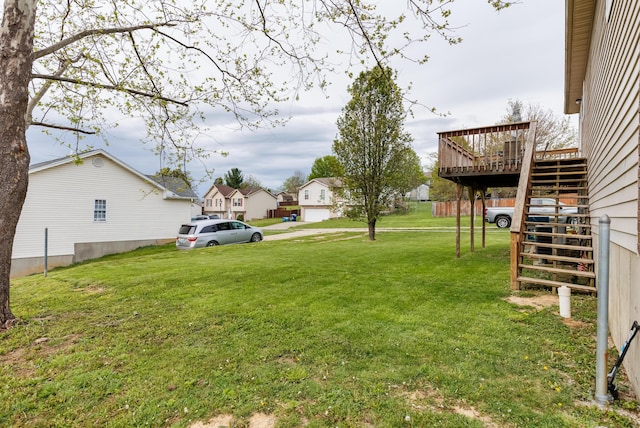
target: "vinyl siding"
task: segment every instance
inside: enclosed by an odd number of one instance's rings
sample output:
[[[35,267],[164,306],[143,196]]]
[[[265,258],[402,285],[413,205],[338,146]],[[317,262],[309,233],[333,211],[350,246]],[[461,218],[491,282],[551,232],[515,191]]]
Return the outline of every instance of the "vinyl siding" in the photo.
[[[631,325],[640,315],[640,287],[636,284],[640,274],[640,257],[638,253],[639,171],[638,163],[640,140],[640,2],[615,0],[608,23],[605,17],[605,1],[597,1],[588,64],[584,81],[580,117],[580,132],[583,154],[588,157],[590,210],[592,217],[595,253],[598,258],[600,250],[598,220],[606,213],[611,219],[610,249],[609,288],[609,323],[611,338],[619,350],[626,339]],[[630,346],[624,365],[636,393],[640,395],[640,366],[632,362],[640,361],[640,346]],[[598,271],[597,284],[601,284],[604,279]],[[600,260],[596,260],[598,269]]]
[[[268,210],[272,210],[277,208],[277,201],[275,197],[266,191],[262,190],[248,196],[245,200],[245,207],[246,211],[245,220],[262,219],[267,217]]]
[[[189,200],[165,200],[162,190],[109,159],[102,156],[103,166],[95,167],[89,157],[80,165],[69,163],[31,173],[29,188],[16,233],[12,258],[41,257],[44,251],[44,229],[48,228],[49,245],[48,254],[52,256],[74,254],[74,243],[127,241],[151,239],[169,239],[174,238],[179,224],[189,220],[191,215],[191,204]],[[106,200],[107,207],[106,222],[93,222],[94,202],[97,198]]]
[[[583,153],[587,156],[589,164],[589,193],[591,205],[592,223],[596,224],[602,215],[607,214],[611,219],[611,238],[613,243],[637,253],[638,243],[638,172],[640,60],[640,51],[638,43],[640,31],[640,2],[615,1],[609,21],[605,20],[605,2],[598,2],[583,95],[581,121],[581,138]]]
[[[300,189],[298,197],[299,205],[302,206],[327,207],[332,206],[334,202],[333,193],[328,187],[321,183],[313,181]],[[305,190],[309,190],[309,199],[304,200]],[[325,189],[325,198],[321,200],[321,191]]]

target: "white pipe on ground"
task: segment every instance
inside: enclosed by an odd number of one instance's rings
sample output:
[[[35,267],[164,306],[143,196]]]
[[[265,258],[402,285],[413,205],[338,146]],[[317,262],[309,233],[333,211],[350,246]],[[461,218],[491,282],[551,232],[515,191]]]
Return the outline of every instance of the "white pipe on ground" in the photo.
[[[571,289],[566,286],[562,286],[558,288],[559,304],[559,308],[560,316],[564,318],[571,318],[571,302],[570,304]]]

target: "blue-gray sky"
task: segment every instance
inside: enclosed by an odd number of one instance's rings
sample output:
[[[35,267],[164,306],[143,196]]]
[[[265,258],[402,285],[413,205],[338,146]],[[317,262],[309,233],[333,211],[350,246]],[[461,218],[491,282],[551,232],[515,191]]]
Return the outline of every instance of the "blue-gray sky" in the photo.
[[[406,128],[414,138],[413,147],[426,164],[429,154],[437,150],[437,132],[493,124],[505,116],[509,99],[518,99],[526,104],[533,103],[562,115],[564,72],[564,2],[556,0],[527,0],[497,13],[483,0],[457,0],[453,7],[452,23],[464,41],[452,47],[434,36],[425,47],[430,58],[425,65],[406,63],[394,65],[398,72],[398,84],[406,88],[411,81],[411,89],[407,96],[448,115],[444,117],[435,115],[423,107],[414,107],[414,117],[407,120]],[[309,173],[314,160],[331,153],[331,145],[337,133],[336,122],[342,107],[350,100],[346,88],[351,82],[342,74],[336,74],[328,92],[330,99],[313,92],[301,94],[299,101],[284,106],[281,113],[292,116],[286,126],[255,131],[238,130],[233,118],[221,112],[206,118],[210,125],[215,124],[215,132],[203,140],[208,149],[229,152],[226,157],[215,154],[205,161],[207,168],[215,170],[214,177],[223,176],[229,169],[237,167],[247,176],[252,175],[265,186],[275,190],[297,170]],[[146,136],[133,120],[129,125],[126,121],[110,135],[108,148],[94,143],[142,173],[151,174],[159,169],[159,161],[149,147],[138,142]],[[66,155],[68,150],[56,145],[34,129],[29,131],[29,142],[33,164]],[[191,162],[189,168],[194,179],[200,179],[204,174],[201,162]],[[211,186],[209,181],[197,186],[201,196]]]

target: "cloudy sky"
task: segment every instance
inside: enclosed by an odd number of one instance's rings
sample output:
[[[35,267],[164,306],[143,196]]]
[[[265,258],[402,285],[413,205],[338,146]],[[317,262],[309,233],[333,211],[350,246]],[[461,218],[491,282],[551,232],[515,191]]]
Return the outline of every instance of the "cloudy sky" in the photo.
[[[414,138],[413,148],[426,164],[429,154],[437,150],[437,132],[495,124],[505,114],[508,100],[519,99],[526,104],[533,103],[562,115],[564,67],[564,2],[556,0],[520,0],[520,4],[497,13],[483,0],[456,0],[451,23],[458,28],[457,33],[464,39],[461,44],[451,46],[433,37],[426,46],[430,60],[423,66],[406,63],[394,65],[398,72],[398,84],[403,87],[412,86],[408,96],[427,106],[414,108],[414,117],[407,120],[406,128]],[[282,114],[292,116],[286,126],[255,131],[238,130],[232,119],[221,115],[215,118],[220,123],[206,143],[210,150],[229,152],[227,156],[214,155],[205,161],[207,168],[215,170],[214,177],[223,176],[230,168],[237,167],[247,176],[252,175],[265,186],[275,190],[298,169],[308,175],[315,159],[330,154],[332,142],[337,133],[336,121],[349,98],[346,87],[351,83],[343,74],[336,74],[329,91],[329,100],[314,92],[302,94],[298,102],[284,106]],[[140,172],[150,175],[159,169],[159,161],[150,148],[138,142],[145,136],[143,131],[124,123],[110,138],[108,147],[95,143]],[[29,130],[29,142],[33,164],[67,155],[67,149],[57,146],[36,130]],[[197,161],[188,166],[192,176],[197,180],[204,176],[204,166]],[[208,190],[211,182],[199,184],[197,191],[201,195]],[[443,117],[430,112],[426,107],[433,107],[447,115]]]

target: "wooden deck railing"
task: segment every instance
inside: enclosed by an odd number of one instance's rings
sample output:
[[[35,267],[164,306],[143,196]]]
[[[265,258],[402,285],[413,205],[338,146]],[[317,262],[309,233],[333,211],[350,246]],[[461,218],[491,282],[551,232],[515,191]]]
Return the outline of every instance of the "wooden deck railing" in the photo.
[[[523,238],[525,217],[524,212],[526,204],[525,201],[528,196],[531,185],[531,174],[534,164],[536,123],[533,121],[529,138],[526,143],[523,158],[523,165],[520,174],[515,206],[510,231],[510,267],[511,287],[513,290],[517,289],[517,280],[519,251],[521,247],[520,244]]]
[[[575,158],[579,157],[579,151],[577,147],[573,148],[569,148],[549,150],[540,151],[536,151],[535,158],[539,160],[547,160],[568,159]]]
[[[443,132],[438,133],[439,139],[439,171],[443,176],[462,172],[468,173],[481,172],[514,172],[520,169],[530,122],[516,123]]]

